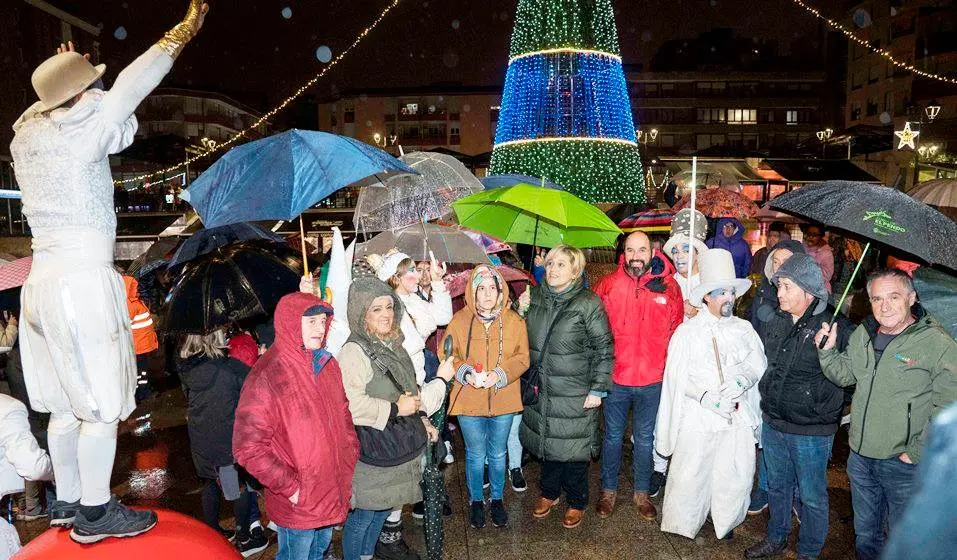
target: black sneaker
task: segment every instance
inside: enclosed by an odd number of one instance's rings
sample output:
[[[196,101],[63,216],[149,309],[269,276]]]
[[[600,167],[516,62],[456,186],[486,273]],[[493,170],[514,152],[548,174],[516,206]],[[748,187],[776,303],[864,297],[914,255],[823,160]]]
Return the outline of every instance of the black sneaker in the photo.
[[[424,501],[419,501],[413,505],[412,510],[412,517],[416,519],[423,519],[425,512]]]
[[[383,543],[381,540],[376,543],[374,554],[376,559],[387,560],[420,560],[419,554],[410,548],[400,534],[398,539],[389,543]]]
[[[785,552],[787,541],[777,542],[771,541],[766,538],[745,550],[744,555],[745,559],[755,559],[778,556]]]
[[[487,465],[484,467],[483,482],[483,489],[489,489],[490,487],[490,482],[488,466]]]
[[[485,509],[483,501],[472,501],[470,507],[469,523],[472,528],[479,529],[484,528],[485,524]]]
[[[511,470],[509,474],[512,488],[515,492],[525,492],[527,489],[527,483],[521,468],[516,468]]]
[[[238,543],[237,548],[244,558],[247,558],[264,550],[269,547],[269,541],[265,537],[260,530],[257,538],[253,532],[250,532],[250,538],[247,539]]]
[[[106,511],[104,515],[95,521],[88,521],[81,511],[77,511],[70,537],[76,542],[83,544],[92,544],[110,537],[131,537],[147,532],[157,524],[157,516],[155,512],[147,510],[133,510],[121,505],[114,495],[106,505]]]
[[[490,516],[494,527],[501,528],[507,527],[508,523],[508,516],[504,504],[502,500],[492,500],[490,504]]]
[[[50,507],[50,527],[72,527],[79,507],[79,501],[73,502],[67,502],[55,500]]]
[[[453,513],[452,505],[451,500],[447,492],[444,496],[443,503],[442,507],[443,517],[451,517]]]
[[[649,497],[656,498],[661,489],[664,485],[666,481],[666,475],[657,471],[654,471],[651,479],[649,491]]]

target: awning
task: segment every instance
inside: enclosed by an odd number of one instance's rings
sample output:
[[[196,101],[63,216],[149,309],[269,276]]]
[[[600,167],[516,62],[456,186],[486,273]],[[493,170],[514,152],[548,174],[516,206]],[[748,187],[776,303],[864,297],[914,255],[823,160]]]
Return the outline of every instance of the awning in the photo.
[[[730,179],[738,183],[767,183],[766,179],[757,174],[747,163],[740,161],[705,162],[698,161],[697,171],[699,175],[713,174],[720,175],[723,181]],[[663,161],[670,172],[671,177],[683,172],[690,174],[693,164],[689,161]]]
[[[791,183],[815,183],[830,180],[863,181],[862,182],[880,183],[880,181],[848,160],[794,159],[768,159],[764,162],[776,172]]]

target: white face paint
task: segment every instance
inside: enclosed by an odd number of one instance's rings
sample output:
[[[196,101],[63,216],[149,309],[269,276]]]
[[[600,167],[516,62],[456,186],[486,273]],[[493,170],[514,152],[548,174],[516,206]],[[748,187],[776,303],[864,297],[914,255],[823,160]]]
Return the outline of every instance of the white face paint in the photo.
[[[679,243],[672,247],[670,256],[674,264],[677,271],[684,276],[688,276],[688,267],[691,248],[690,244],[686,243],[681,244]],[[698,260],[698,254],[695,248],[695,260]]]
[[[704,301],[707,307],[712,314],[717,317],[731,317],[733,313],[733,309],[736,298],[735,289],[727,288],[720,288],[710,292],[705,296]]]

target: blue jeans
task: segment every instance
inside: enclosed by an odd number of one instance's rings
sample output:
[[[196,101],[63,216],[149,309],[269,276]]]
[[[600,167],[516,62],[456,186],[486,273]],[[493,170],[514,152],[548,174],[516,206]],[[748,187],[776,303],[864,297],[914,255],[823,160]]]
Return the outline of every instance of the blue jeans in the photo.
[[[275,560],[322,560],[325,552],[331,541],[333,533],[333,527],[300,530],[278,526],[279,549]]]
[[[868,458],[851,451],[847,463],[847,473],[849,477],[854,518],[856,555],[858,560],[877,560],[884,543],[884,528],[886,520],[891,530],[897,525],[911,496],[917,465],[905,463],[896,457],[882,460]]]
[[[507,444],[514,414],[504,414],[490,417],[462,416],[458,417],[466,449],[466,478],[470,501],[482,501],[484,497],[483,487],[484,467],[487,460],[491,487],[491,500],[503,500],[505,479]]]
[[[353,509],[350,513],[343,528],[342,543],[344,560],[359,560],[362,556],[370,557],[374,555],[376,545],[383,526],[392,510],[377,511],[373,510]]]
[[[517,468],[521,468],[522,464],[523,447],[519,438],[519,430],[521,425],[522,413],[513,414],[513,418],[507,442],[508,468],[509,471]]]
[[[790,434],[778,431],[765,423],[762,430],[763,454],[767,470],[770,515],[766,537],[773,542],[783,542],[788,538],[792,525],[792,511],[795,487],[798,488],[803,508],[797,550],[798,555],[820,556],[828,531],[827,464],[830,456],[834,435],[818,436]]]
[[[931,560],[952,557],[957,546],[957,502],[954,498],[954,482],[957,478],[957,402],[938,414],[924,435],[924,445],[911,498],[898,523],[892,527],[883,555],[883,559]]]
[[[603,399],[604,419],[605,426],[601,475],[602,490],[617,491],[622,458],[622,447],[623,437],[627,426],[629,409],[632,414],[632,429],[634,437],[633,468],[634,492],[649,492],[653,470],[653,450],[655,423],[661,394],[661,383],[638,387],[624,386],[613,383],[608,396]]]

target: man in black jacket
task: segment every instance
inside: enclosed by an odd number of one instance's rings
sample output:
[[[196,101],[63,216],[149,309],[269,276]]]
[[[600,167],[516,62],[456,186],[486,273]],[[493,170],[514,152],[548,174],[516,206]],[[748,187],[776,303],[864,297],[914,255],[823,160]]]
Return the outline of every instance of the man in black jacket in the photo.
[[[814,338],[822,323],[830,319],[832,312],[827,306],[828,296],[819,267],[807,254],[795,254],[782,264],[773,277],[780,308],[763,326],[762,338],[769,366],[759,384],[763,422],[762,437],[764,459],[767,469],[770,503],[770,514],[766,539],[746,550],[745,558],[762,558],[783,554],[791,527],[791,511],[795,485],[799,490],[803,509],[797,549],[799,560],[814,559],[820,555],[828,530],[827,466],[835,433],[839,427],[845,392],[822,374]],[[838,317],[839,331],[845,333],[838,342],[840,349],[846,347],[849,325],[844,317]]]

